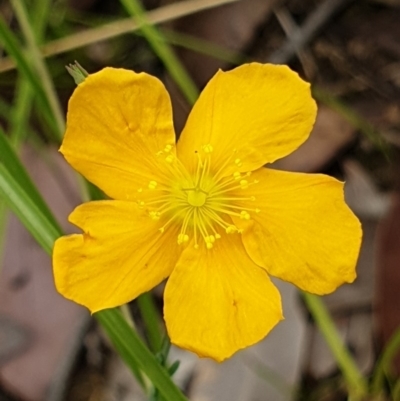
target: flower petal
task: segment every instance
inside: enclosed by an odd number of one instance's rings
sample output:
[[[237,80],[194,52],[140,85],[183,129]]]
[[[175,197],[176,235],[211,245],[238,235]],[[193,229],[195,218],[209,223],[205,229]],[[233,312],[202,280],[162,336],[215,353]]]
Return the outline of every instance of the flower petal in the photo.
[[[121,69],[106,68],[88,77],[77,87],[69,101],[66,134],[60,150],[71,165],[89,180],[98,186],[112,198],[124,200],[135,198],[138,189],[148,185],[150,181],[162,181],[164,176],[169,174],[165,155],[160,152],[169,144],[174,152],[175,137],[172,120],[172,113],[169,95],[160,81],[149,75]]]
[[[232,235],[228,240],[221,239],[215,243],[212,249],[208,250],[203,246],[196,250],[192,245],[186,248],[167,283],[164,296],[164,315],[167,327],[172,343],[192,351],[202,357],[210,357],[218,361],[224,360],[240,349],[251,345],[261,340],[282,318],[280,294],[265,272],[250,259],[244,249],[239,236]]]
[[[90,309],[92,313],[100,310],[117,306],[130,301],[142,293],[154,287],[170,274],[179,256],[180,251],[177,244],[177,233],[166,230],[163,234],[158,230],[159,224],[140,211],[134,203],[119,201],[99,201],[86,203],[76,208],[70,216],[70,221],[83,229],[84,233],[61,237],[56,241],[53,252],[53,264],[56,287],[62,295]]]
[[[291,173],[262,168],[251,176],[260,182],[252,187],[251,193],[256,199],[250,205],[260,209],[259,213],[253,213],[254,225],[245,229],[242,237],[245,246],[249,254],[256,263],[263,265],[270,274],[292,283],[306,291],[322,295],[329,293],[345,282],[352,282],[356,276],[355,268],[359,252],[362,234],[360,223],[344,201],[343,192],[343,184],[335,179],[321,174],[311,174]],[[235,219],[237,225],[243,225],[243,221]],[[242,206],[250,207],[249,203]]]
[[[316,115],[316,105],[310,94],[309,84],[300,79],[298,75],[287,67],[268,64],[250,63],[228,72],[219,71],[209,82],[201,94],[190,115],[178,143],[178,156],[190,171],[195,171],[198,159],[193,157],[195,152],[201,150],[202,146],[210,144],[213,148],[212,165],[215,172],[226,163],[226,175],[236,171],[251,171],[290,153],[307,139],[314,123]]]

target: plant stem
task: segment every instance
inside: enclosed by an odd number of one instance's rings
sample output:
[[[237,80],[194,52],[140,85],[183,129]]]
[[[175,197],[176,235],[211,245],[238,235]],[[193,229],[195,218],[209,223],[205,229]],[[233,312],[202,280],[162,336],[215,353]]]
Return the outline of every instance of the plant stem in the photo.
[[[305,302],[317,325],[325,339],[348,385],[350,395],[352,400],[357,401],[361,400],[367,395],[367,384],[365,379],[360,372],[355,363],[338,334],[337,329],[328,311],[320,298],[314,295],[304,292],[302,294]]]

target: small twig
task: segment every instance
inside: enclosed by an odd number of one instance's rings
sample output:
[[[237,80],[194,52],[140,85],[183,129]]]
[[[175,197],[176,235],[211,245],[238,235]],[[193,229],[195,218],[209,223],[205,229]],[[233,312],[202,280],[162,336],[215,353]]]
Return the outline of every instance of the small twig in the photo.
[[[61,39],[50,42],[41,47],[42,56],[47,57],[63,53],[74,49],[79,48],[98,42],[107,40],[118,36],[124,34],[138,30],[141,26],[130,18],[125,18],[102,26],[80,32]],[[153,24],[158,24],[180,18],[201,11],[237,1],[239,0],[190,0],[183,1],[155,9],[145,14],[148,21]],[[5,58],[0,61],[0,73],[16,68],[12,58]]]
[[[298,29],[298,27],[296,23],[290,14],[286,7],[279,7],[274,10],[274,13],[286,36],[289,40],[293,40],[293,36]],[[305,48],[300,49],[295,49],[296,54],[302,65],[305,75],[308,80],[311,80],[314,75],[316,68],[312,60],[312,54]]]
[[[275,64],[285,64],[300,51],[304,48],[307,43],[313,38],[318,31],[339,9],[352,0],[325,0],[306,20],[302,26],[295,29],[287,39],[283,45],[268,58],[268,61]]]

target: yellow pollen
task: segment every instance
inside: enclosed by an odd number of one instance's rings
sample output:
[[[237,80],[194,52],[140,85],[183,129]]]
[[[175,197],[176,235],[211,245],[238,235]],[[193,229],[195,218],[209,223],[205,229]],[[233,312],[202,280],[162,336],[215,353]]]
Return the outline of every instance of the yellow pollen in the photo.
[[[165,159],[167,163],[172,163],[174,159],[174,156],[172,155],[168,155]]]
[[[240,218],[244,220],[250,220],[250,215],[249,213],[245,211],[241,211],[240,214]]]
[[[150,181],[148,185],[148,188],[151,189],[155,189],[157,186],[157,182],[155,181]]]
[[[238,231],[237,227],[233,225],[228,225],[230,226],[227,226],[226,230],[225,230],[227,234],[232,234],[238,232]]]
[[[241,180],[240,183],[241,188],[244,189],[248,188],[249,185],[247,184],[249,184],[247,180]]]
[[[185,234],[182,234],[182,233],[178,235],[178,243],[179,245],[184,243],[188,242],[189,238],[189,236]]]
[[[234,163],[239,167],[243,166],[242,165],[241,159],[240,158],[236,158],[238,159],[235,159]]]
[[[160,218],[160,214],[161,216],[160,212],[156,211],[151,211],[149,214],[152,219],[155,220],[159,220]]]
[[[141,188],[140,188],[136,191],[140,193],[144,190]]]
[[[237,172],[233,173],[233,176],[235,180],[239,180],[241,178],[241,174],[240,172]]]
[[[169,144],[165,146],[164,151],[165,152],[167,153],[171,151],[172,149],[172,145]]]

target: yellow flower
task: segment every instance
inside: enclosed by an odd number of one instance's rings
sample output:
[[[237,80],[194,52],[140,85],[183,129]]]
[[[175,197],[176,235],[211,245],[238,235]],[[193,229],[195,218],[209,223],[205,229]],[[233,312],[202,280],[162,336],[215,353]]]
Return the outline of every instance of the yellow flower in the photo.
[[[154,287],[168,276],[164,297],[164,315],[168,332],[173,343],[203,356],[224,360],[238,350],[261,340],[282,318],[280,294],[270,280],[268,274],[293,283],[303,290],[318,294],[330,293],[344,282],[353,282],[361,237],[360,223],[343,201],[343,183],[324,175],[280,172],[262,166],[290,153],[306,140],[315,120],[316,106],[310,94],[309,86],[287,67],[252,63],[227,72],[218,72],[207,85],[193,109],[177,144],[175,140],[170,99],[162,83],[150,75],[119,69],[107,68],[90,76],[78,86],[70,100],[67,118],[67,129],[61,151],[70,164],[114,200],[95,201],[78,206],[70,216],[70,221],[83,230],[83,234],[65,236],[56,241],[53,254],[55,282],[60,293],[94,312],[123,304]]]

